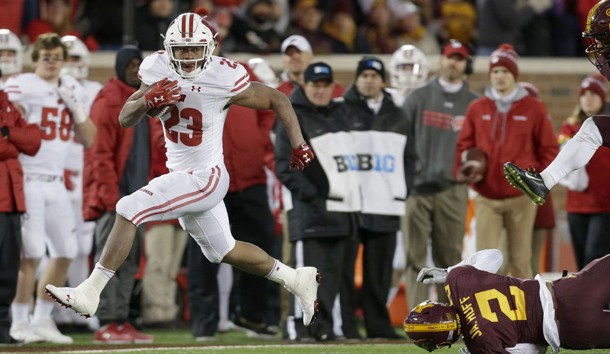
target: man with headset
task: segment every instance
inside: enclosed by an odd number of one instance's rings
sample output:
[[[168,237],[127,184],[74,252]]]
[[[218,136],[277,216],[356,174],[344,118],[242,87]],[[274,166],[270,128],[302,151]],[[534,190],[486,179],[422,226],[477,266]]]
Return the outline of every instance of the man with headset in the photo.
[[[454,182],[452,171],[457,138],[462,126],[467,106],[478,97],[468,86],[466,75],[472,73],[472,59],[468,48],[456,40],[451,40],[443,48],[438,76],[408,95],[403,106],[408,124],[407,144],[414,144],[416,153],[415,164],[405,167],[410,196],[407,200],[406,215],[403,219],[402,229],[405,234],[405,248],[407,252],[407,293],[408,303],[412,305],[417,304],[428,298],[428,287],[416,281],[417,274],[426,264],[428,239],[431,239],[433,262],[440,267],[447,267],[460,261],[467,206],[467,185]],[[443,299],[445,294],[440,288],[439,295]]]

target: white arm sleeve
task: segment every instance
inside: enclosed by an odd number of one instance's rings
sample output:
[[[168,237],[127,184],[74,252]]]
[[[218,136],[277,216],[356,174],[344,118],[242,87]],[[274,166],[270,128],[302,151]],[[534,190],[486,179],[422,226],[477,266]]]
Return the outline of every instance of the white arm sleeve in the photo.
[[[449,273],[453,268],[465,265],[470,265],[480,270],[486,271],[491,273],[495,273],[499,270],[503,263],[503,256],[500,250],[494,249],[487,249],[476,252],[459,263],[455,265],[448,268]]]
[[[509,353],[514,354],[545,354],[547,351],[548,346],[537,345],[529,343],[518,343],[518,344],[511,348],[505,348]]]

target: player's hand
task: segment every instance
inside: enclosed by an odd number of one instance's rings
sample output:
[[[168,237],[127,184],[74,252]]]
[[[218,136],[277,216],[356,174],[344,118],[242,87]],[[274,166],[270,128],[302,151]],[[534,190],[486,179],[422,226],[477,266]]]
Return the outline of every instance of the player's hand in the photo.
[[[178,81],[176,80],[170,82],[168,78],[164,78],[150,86],[145,95],[146,102],[148,107],[153,108],[159,108],[170,105],[174,105],[178,103],[180,98],[180,87],[177,85]]]
[[[88,117],[83,105],[80,103],[76,95],[75,87],[64,85],[61,81],[57,91],[60,97],[70,112],[75,123],[79,124],[85,122],[88,118]]]
[[[303,142],[299,147],[292,150],[292,154],[290,160],[289,166],[290,170],[297,169],[301,171],[313,161],[314,157],[313,152],[311,148],[307,143]]]
[[[447,269],[443,268],[432,267],[430,268],[422,268],[417,277],[417,281],[426,284],[433,284],[444,283],[446,279],[448,273]]]

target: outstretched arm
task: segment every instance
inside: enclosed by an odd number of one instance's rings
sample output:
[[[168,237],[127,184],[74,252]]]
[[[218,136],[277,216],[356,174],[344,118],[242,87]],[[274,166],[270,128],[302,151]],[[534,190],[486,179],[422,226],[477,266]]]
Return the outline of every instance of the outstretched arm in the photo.
[[[496,273],[503,263],[503,255],[498,249],[487,249],[476,252],[456,265],[446,268],[439,268],[435,267],[427,268],[423,268],[417,276],[417,281],[423,282],[425,284],[431,284],[444,283],[449,272],[453,269],[460,266],[470,265],[478,269],[492,273]]]
[[[261,83],[252,82],[248,88],[233,97],[228,101],[227,106],[233,104],[259,110],[269,109],[273,110],[283,126],[288,135],[292,149],[292,155],[290,159],[290,169],[297,169],[302,170],[313,160],[314,155],[310,147],[306,144],[303,136],[295,113],[290,102],[286,96],[280,92]]]
[[[149,108],[146,103],[146,98],[145,100],[144,94],[149,87],[142,82],[140,88],[128,98],[119,115],[118,120],[122,127],[127,128],[137,125],[144,115]]]

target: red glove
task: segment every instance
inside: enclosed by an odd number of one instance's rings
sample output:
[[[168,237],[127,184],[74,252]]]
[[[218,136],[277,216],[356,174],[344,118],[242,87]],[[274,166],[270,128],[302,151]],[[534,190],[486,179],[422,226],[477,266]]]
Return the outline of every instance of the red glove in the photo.
[[[170,105],[174,105],[178,103],[180,98],[180,88],[177,84],[177,80],[169,81],[167,77],[150,86],[148,90],[144,95],[147,103],[148,107],[153,108],[159,108]]]
[[[314,160],[314,156],[313,152],[308,144],[304,142],[299,147],[292,150],[292,154],[290,160],[289,166],[290,170],[297,169],[301,171]]]

